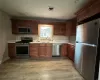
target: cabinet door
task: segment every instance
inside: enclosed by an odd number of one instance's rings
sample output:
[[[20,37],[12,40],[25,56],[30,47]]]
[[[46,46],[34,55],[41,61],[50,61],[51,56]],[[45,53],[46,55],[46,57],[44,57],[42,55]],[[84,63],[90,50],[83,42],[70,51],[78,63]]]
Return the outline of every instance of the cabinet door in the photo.
[[[52,56],[52,44],[47,44],[46,47],[46,56],[47,58],[51,58]]]
[[[18,29],[16,23],[18,21],[14,20],[11,20],[12,24],[12,34],[18,34]]]
[[[30,51],[30,57],[34,58],[38,58],[39,57],[38,50],[38,46],[39,48],[38,44],[30,44],[29,51],[30,49],[29,53]]]
[[[72,22],[71,21],[67,21],[66,24],[66,36],[71,36],[71,34]]]
[[[32,34],[38,34],[38,22],[34,21],[32,21],[32,25],[31,26],[32,30]]]
[[[77,21],[80,22],[93,16],[100,13],[100,0],[95,0],[97,1],[93,0],[90,0],[88,4],[86,5],[76,13],[77,17]]]
[[[74,20],[67,21],[66,24],[66,36],[75,36],[76,34],[76,26],[77,22],[76,19],[72,19]]]
[[[67,44],[62,44],[61,47],[61,56],[63,57],[67,57]]]
[[[45,58],[46,56],[46,47],[44,46],[39,46],[39,57],[41,58]]]
[[[64,23],[57,23],[55,24],[54,25],[54,35],[65,35],[66,31],[66,24]]]
[[[8,54],[10,58],[15,58],[16,56],[16,52],[15,43],[8,43]]]
[[[74,60],[75,49],[74,45],[68,44],[68,58],[72,60],[73,62]]]
[[[60,33],[59,28],[59,27],[56,23],[54,26],[54,35],[59,35],[59,31]]]
[[[71,32],[71,36],[76,36],[76,32],[77,20],[75,19],[73,19],[72,24]]]
[[[73,62],[74,60],[74,56],[75,52],[75,48],[72,44],[70,51],[71,49],[71,52],[70,57]]]
[[[60,35],[65,35],[66,33],[66,26],[61,26],[60,29]]]
[[[30,27],[32,31],[32,34],[38,34],[38,22],[37,21],[27,20],[13,20],[12,18],[12,33],[15,34],[20,34],[18,31],[18,27]]]

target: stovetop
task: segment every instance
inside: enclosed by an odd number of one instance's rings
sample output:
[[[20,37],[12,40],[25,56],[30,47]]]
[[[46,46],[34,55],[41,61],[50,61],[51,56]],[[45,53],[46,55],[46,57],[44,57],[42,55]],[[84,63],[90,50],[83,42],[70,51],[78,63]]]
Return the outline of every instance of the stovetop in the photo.
[[[16,42],[16,44],[21,45],[28,44],[34,40],[30,37],[21,37],[21,41]]]
[[[22,44],[20,45],[29,44],[29,41],[19,41],[15,43],[18,44]]]

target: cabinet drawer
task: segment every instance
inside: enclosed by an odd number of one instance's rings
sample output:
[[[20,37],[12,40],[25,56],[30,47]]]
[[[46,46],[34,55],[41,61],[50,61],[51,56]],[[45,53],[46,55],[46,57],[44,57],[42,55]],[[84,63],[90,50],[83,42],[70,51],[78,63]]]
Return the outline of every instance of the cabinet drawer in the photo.
[[[16,54],[15,43],[8,43],[8,54],[10,58],[15,58],[16,56]]]
[[[30,52],[37,52],[38,54],[38,50],[30,50]]]
[[[44,43],[40,43],[40,46],[46,46],[46,44]]]
[[[35,52],[31,51],[30,54],[31,55],[37,54],[38,56],[38,52]]]
[[[30,47],[30,50],[38,50],[38,47]]]
[[[38,47],[40,45],[36,43],[33,44],[30,44],[30,47]]]
[[[50,43],[46,44],[46,46],[53,46],[51,45],[53,44]]]

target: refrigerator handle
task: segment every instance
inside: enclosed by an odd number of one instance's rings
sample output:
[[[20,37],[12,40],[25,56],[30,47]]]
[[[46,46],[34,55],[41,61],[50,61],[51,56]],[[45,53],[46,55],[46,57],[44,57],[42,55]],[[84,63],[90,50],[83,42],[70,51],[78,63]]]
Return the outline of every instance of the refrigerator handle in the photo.
[[[77,40],[76,43],[79,43]]]

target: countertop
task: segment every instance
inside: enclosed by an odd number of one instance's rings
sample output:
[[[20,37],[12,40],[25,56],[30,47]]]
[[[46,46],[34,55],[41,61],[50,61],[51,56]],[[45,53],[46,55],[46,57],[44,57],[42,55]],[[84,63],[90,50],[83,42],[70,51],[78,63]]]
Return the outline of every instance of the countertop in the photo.
[[[68,43],[66,42],[55,42],[51,41],[53,42],[30,42],[30,44],[37,43]]]
[[[46,43],[59,44],[69,44],[74,45],[76,44],[65,41],[43,41],[37,42],[39,41],[32,41],[34,42],[30,42],[30,44],[37,43]],[[20,40],[9,40],[8,43],[16,43],[18,41],[22,41]]]
[[[8,43],[16,43],[18,41],[22,41],[20,40],[9,40]]]

